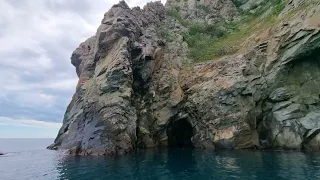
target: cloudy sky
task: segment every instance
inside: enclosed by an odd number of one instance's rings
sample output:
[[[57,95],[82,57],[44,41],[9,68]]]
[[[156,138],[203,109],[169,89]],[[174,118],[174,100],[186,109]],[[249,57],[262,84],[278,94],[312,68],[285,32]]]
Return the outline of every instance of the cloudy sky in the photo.
[[[93,35],[99,25],[104,13],[114,4],[119,0],[21,0],[17,1],[13,0],[0,0],[0,113],[0,138],[12,138],[55,137],[61,125],[63,115],[74,91],[77,82],[77,78],[75,70],[70,61],[71,52],[83,41]],[[127,0],[126,2],[131,6],[142,6],[150,0]]]

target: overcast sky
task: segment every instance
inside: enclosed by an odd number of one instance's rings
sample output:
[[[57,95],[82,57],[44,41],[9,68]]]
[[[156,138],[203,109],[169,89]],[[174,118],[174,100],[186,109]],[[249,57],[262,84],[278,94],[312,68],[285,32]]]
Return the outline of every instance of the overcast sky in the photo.
[[[0,138],[16,137],[17,138],[23,137],[27,138],[38,137],[55,137],[60,127],[65,110],[74,92],[77,81],[76,71],[70,62],[71,54],[81,42],[92,36],[95,32],[100,23],[104,13],[114,4],[119,0],[5,0],[0,0],[0,113]],[[126,2],[131,6],[142,6],[150,0],[127,0]]]

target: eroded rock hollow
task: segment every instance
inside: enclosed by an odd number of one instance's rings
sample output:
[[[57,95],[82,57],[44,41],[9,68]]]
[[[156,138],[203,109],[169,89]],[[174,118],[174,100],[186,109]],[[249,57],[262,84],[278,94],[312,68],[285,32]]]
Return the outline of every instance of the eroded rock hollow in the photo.
[[[166,133],[168,137],[168,146],[171,147],[193,147],[193,145],[191,139],[193,136],[193,128],[190,122],[189,123],[187,118],[183,118],[181,119],[173,119],[170,121],[169,122],[166,128]]]
[[[55,149],[68,149],[72,154],[89,155],[118,155],[128,153],[138,148],[187,147],[213,149],[281,149],[318,151],[320,146],[320,4],[315,1],[295,1],[285,5],[280,15],[284,19],[271,21],[273,26],[254,33],[240,46],[237,52],[204,62],[196,62],[188,56],[190,43],[184,34],[193,32],[190,24],[199,22],[211,25],[225,21],[225,27],[218,27],[215,31],[220,32],[234,22],[245,17],[242,13],[247,11],[253,13],[266,4],[252,5],[252,1],[200,1],[196,0],[182,1],[169,0],[165,6],[158,2],[149,3],[142,9],[138,7],[132,9],[123,1],[113,6],[105,15],[95,35],[84,42],[72,53],[71,62],[75,67],[79,80],[74,94],[65,114],[62,126],[54,143],[48,148]],[[169,31],[164,37],[163,30]],[[213,34],[220,38],[223,34]],[[261,17],[270,17],[262,13]]]

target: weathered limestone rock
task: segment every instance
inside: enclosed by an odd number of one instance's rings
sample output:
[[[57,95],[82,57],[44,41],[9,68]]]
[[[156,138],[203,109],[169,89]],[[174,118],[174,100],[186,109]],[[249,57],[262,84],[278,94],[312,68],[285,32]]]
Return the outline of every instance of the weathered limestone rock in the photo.
[[[216,148],[228,148],[232,149],[243,148],[254,148],[308,150],[314,150],[319,149],[317,140],[319,131],[314,121],[319,108],[319,76],[320,68],[319,64],[320,56],[319,50],[320,46],[319,22],[315,23],[316,16],[320,14],[320,6],[316,6],[303,12],[299,15],[294,16],[287,28],[278,27],[273,30],[275,34],[269,36],[268,41],[258,46],[250,52],[244,55],[223,58],[218,61],[199,64],[183,71],[182,75],[186,97],[182,109],[191,115],[191,121],[194,127],[194,134],[192,140],[196,147],[204,147],[208,144],[214,144]],[[308,15],[300,16],[307,11]]]
[[[204,19],[205,16],[207,21],[208,21],[213,19],[222,17],[223,19],[228,20],[232,20],[238,17],[239,15],[237,9],[232,1],[233,0],[180,0],[182,1],[176,0],[168,0],[166,3],[166,7],[170,9],[173,8],[179,11],[180,15],[184,18],[188,19],[189,20],[195,20],[200,21]]]
[[[240,8],[245,11],[249,11],[253,9],[257,8],[262,4],[266,2],[266,0],[237,0],[239,5],[240,4],[241,4]]]
[[[165,17],[165,8],[160,2],[148,3],[143,9],[137,8],[130,9],[125,2],[120,2],[106,13],[96,34],[81,44],[72,54],[71,62],[76,68],[79,80],[75,93],[66,111],[62,126],[54,143],[49,149],[68,149],[72,154],[89,155],[102,155],[125,154],[137,148],[172,147],[192,147],[212,149],[282,149],[318,151],[320,147],[320,58],[320,5],[315,2],[278,26],[270,28],[263,41],[252,49],[247,49],[238,54],[213,61],[195,64],[187,57],[188,47],[181,33],[185,28],[176,20],[171,17]],[[210,1],[199,1],[211,8],[212,12],[223,16],[227,21],[239,15],[230,13],[236,6],[230,1],[223,2],[216,0]],[[192,19],[192,14],[195,1],[172,1],[167,2],[167,7],[185,7],[185,15]],[[158,30],[164,21],[173,40],[169,41],[160,36]]]
[[[297,8],[301,6],[309,0],[289,0],[285,8],[282,13],[285,13],[283,14],[287,13],[292,10]]]
[[[130,9],[125,2],[122,1],[118,4],[113,6],[106,14],[95,36],[89,39],[80,45],[73,54],[71,58],[72,64],[76,66],[77,73],[79,77],[79,81],[76,92],[71,102],[68,107],[63,121],[63,125],[59,132],[54,144],[49,147],[52,149],[68,149],[75,154],[123,154],[129,152],[135,147],[137,139],[137,115],[136,108],[132,103],[135,88],[142,89],[144,84],[140,80],[144,81],[148,80],[152,72],[143,65],[148,64],[152,68],[154,60],[146,58],[150,54],[144,54],[141,49],[148,44],[157,48],[158,44],[150,32],[154,31],[155,24],[160,22],[164,17],[164,7],[160,2],[147,4],[144,9]]]

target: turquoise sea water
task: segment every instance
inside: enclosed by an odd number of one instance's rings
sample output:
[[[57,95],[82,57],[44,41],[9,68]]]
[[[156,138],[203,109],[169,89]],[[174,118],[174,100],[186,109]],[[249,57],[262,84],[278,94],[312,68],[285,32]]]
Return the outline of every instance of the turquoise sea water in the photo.
[[[9,153],[4,156],[0,156],[0,180],[88,180],[142,180],[146,179],[157,180],[166,180],[173,179],[180,180],[230,179],[255,179],[260,180],[275,179],[279,180],[284,179],[320,179],[320,153],[280,152],[229,151],[224,151],[218,152],[184,149],[156,150],[143,151],[122,157],[117,158],[97,157],[78,157],[70,156],[61,152],[50,151],[45,149],[54,139],[0,139],[0,152],[4,152]]]

